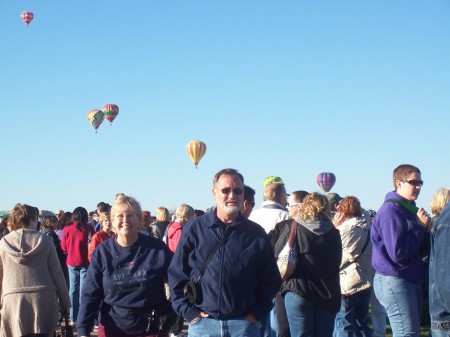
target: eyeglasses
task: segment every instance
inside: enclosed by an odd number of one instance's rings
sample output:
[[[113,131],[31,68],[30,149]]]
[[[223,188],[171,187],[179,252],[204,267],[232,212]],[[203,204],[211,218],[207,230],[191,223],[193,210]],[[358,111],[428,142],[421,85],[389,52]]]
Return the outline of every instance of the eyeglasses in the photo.
[[[227,187],[229,188],[225,188],[221,189],[221,192],[226,195],[230,194],[232,192],[237,195],[242,195],[244,191],[243,190],[243,189],[238,188],[234,188],[234,189]]]
[[[123,221],[126,217],[126,219],[131,220],[137,219],[137,215],[135,214],[118,214],[114,215],[115,217],[116,218],[120,221]]]
[[[288,207],[286,208],[299,205],[301,203],[296,203],[290,204],[288,202],[286,207]]]
[[[425,183],[421,180],[416,180],[413,179],[409,180],[403,180],[403,182],[405,182],[415,187],[423,186],[423,183]]]

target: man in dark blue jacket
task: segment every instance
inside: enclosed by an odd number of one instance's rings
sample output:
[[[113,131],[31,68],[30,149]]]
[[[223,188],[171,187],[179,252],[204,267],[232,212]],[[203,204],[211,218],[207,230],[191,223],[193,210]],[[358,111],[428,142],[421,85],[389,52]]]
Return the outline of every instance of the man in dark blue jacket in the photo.
[[[281,279],[268,237],[262,227],[242,216],[240,212],[243,201],[244,183],[242,175],[233,169],[223,169],[214,176],[212,194],[217,206],[214,211],[193,219],[186,224],[176,251],[169,269],[169,282],[172,304],[176,312],[184,317],[189,323],[189,337],[228,336],[259,336],[259,327],[257,321],[268,313],[272,307],[272,300],[281,286]],[[189,281],[197,282],[200,294],[194,303],[190,303],[183,290]],[[202,275],[201,270],[211,253],[224,237],[223,242],[212,256]]]

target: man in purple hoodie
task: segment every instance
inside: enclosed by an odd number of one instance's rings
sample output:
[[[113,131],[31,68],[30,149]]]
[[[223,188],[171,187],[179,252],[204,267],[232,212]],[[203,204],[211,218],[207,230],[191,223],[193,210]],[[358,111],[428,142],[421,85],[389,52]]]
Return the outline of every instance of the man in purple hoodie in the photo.
[[[426,234],[431,228],[431,219],[424,209],[415,207],[415,201],[419,196],[423,183],[420,170],[412,165],[404,164],[397,167],[393,173],[394,191],[387,194],[384,202],[375,216],[372,227],[371,236],[373,246],[372,263],[376,273],[374,280],[374,290],[376,296],[387,312],[394,336],[420,336],[420,320],[422,305],[422,285],[426,278],[427,268],[422,259],[422,243]]]

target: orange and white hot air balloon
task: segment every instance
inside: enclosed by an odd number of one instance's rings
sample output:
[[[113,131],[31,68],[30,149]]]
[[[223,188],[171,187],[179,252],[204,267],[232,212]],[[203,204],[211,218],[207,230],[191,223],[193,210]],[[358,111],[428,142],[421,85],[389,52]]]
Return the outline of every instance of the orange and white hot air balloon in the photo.
[[[30,24],[34,17],[34,14],[31,12],[22,12],[21,17],[23,21],[27,26],[27,28],[29,24]]]
[[[186,148],[187,152],[187,153],[192,161],[195,165],[196,169],[198,164],[206,152],[207,147],[205,143],[201,141],[197,140],[193,140],[188,143]]]

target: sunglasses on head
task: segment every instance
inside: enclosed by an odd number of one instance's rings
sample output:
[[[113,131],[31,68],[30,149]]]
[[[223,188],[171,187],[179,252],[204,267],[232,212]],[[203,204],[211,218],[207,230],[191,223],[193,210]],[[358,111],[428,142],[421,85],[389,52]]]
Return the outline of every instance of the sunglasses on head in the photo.
[[[237,195],[242,195],[244,191],[243,190],[243,189],[238,188],[234,188],[234,189],[227,187],[229,188],[225,188],[221,189],[221,192],[226,195],[231,193],[232,192]]]

